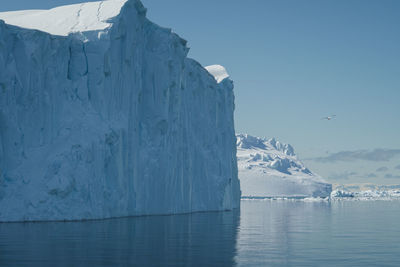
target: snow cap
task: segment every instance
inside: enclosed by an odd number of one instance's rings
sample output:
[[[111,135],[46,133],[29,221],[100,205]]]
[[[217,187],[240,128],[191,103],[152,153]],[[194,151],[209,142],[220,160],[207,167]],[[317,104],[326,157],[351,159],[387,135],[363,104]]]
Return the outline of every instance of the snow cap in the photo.
[[[110,19],[119,15],[121,9],[128,0],[112,0],[108,1],[89,2],[85,3],[62,6],[46,10],[30,10],[3,12],[0,12],[0,19],[5,21],[8,24],[29,29],[35,29],[55,35],[67,36],[71,33],[80,32],[100,30],[104,30],[111,27]]]
[[[212,75],[213,75],[217,82],[218,83],[222,82],[224,79],[229,77],[229,75],[224,67],[220,65],[209,65],[211,66],[206,66],[205,69]]]

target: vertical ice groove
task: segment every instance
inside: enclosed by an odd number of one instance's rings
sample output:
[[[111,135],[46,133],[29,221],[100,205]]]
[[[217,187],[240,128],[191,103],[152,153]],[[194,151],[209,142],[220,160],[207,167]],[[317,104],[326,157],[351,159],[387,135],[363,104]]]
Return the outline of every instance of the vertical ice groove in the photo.
[[[73,79],[71,77],[71,65],[72,55],[72,51],[71,51],[72,49],[70,45],[68,50],[69,52],[68,66],[66,67],[68,67],[67,72],[67,79],[69,80]]]

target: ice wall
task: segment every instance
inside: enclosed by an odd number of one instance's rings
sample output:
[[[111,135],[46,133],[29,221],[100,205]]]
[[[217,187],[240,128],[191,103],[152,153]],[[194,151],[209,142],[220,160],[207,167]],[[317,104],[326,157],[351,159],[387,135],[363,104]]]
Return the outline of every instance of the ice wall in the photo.
[[[93,30],[80,24],[93,20],[82,17],[77,19],[84,31],[72,31],[66,36],[50,35],[43,26],[40,31],[13,26],[0,21],[0,221],[59,220],[76,220],[150,214],[168,214],[212,210],[227,210],[239,207],[240,193],[236,159],[236,142],[233,119],[234,101],[232,80],[224,79],[218,83],[210,73],[195,61],[186,57],[188,50],[186,42],[174,33],[151,22],[145,16],[146,10],[138,0],[114,1],[122,5],[117,16],[107,19],[108,27]],[[6,21],[11,16],[0,14]],[[81,15],[89,12],[78,10]],[[98,2],[99,10],[103,2]]]

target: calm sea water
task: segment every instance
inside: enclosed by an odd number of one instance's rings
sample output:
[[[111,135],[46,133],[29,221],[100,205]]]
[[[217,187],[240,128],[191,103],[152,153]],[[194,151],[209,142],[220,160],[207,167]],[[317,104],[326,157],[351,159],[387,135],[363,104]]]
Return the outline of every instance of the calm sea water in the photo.
[[[0,224],[0,266],[124,266],[128,265],[137,266],[289,266],[400,266],[400,201],[359,201],[323,202],[244,200],[240,211],[200,213],[185,215],[138,217],[85,222],[17,223]]]

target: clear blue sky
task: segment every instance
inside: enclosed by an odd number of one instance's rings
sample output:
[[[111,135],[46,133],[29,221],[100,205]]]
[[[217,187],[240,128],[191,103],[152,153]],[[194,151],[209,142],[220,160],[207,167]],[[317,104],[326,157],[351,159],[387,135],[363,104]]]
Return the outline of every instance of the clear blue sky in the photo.
[[[158,24],[171,28],[188,41],[191,48],[189,55],[204,65],[220,64],[225,66],[235,83],[236,103],[236,131],[260,136],[275,137],[294,146],[301,159],[323,158],[318,160],[304,160],[310,168],[334,183],[370,182],[380,184],[400,183],[400,159],[400,0],[343,0],[331,1],[309,0],[254,0],[246,1],[232,0],[204,1],[186,0],[142,0],[148,10],[148,17]],[[63,4],[85,2],[80,0],[14,0],[1,2],[0,11],[35,8],[48,8]],[[337,114],[337,120],[325,121],[320,118],[332,114]],[[381,167],[386,167],[387,171],[375,171]]]

